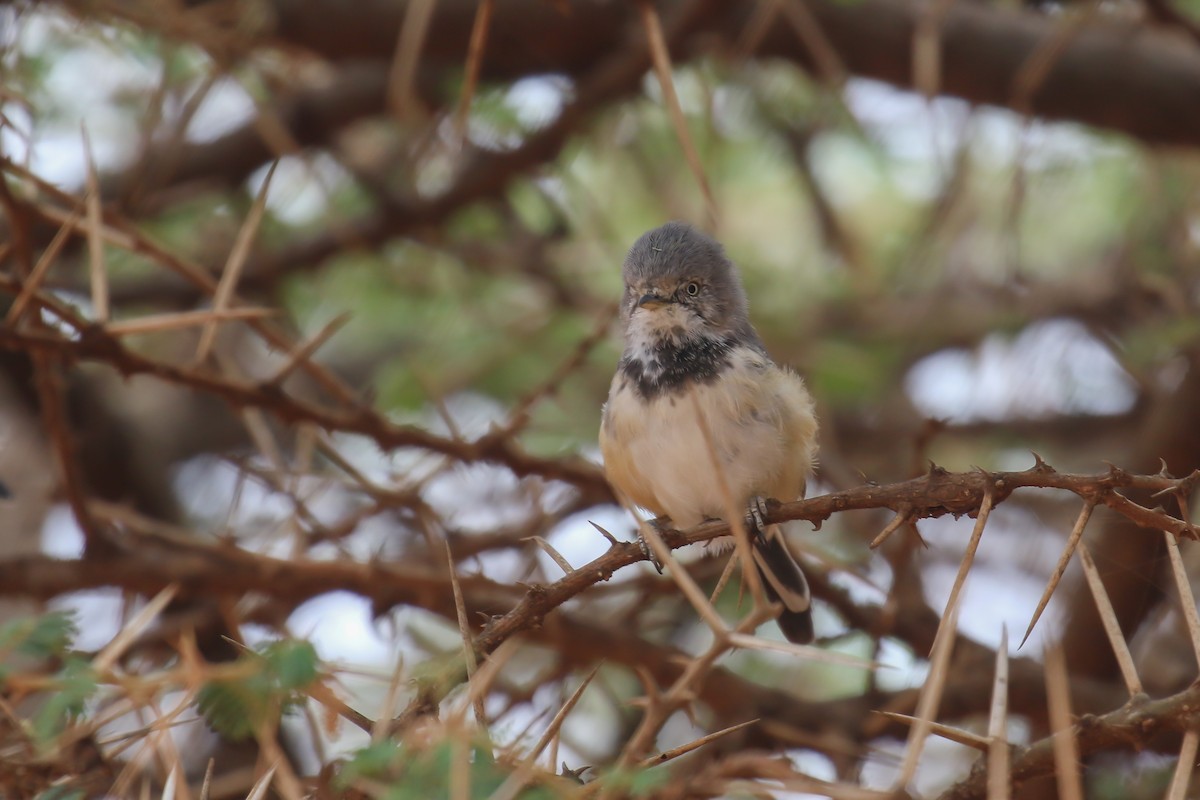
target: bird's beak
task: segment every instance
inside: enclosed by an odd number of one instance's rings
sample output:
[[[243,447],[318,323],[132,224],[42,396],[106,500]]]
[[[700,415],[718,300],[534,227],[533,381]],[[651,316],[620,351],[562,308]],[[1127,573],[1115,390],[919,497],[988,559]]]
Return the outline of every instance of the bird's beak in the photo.
[[[671,302],[669,299],[654,293],[647,293],[640,298],[637,303],[637,308],[646,308],[652,310],[659,308]]]

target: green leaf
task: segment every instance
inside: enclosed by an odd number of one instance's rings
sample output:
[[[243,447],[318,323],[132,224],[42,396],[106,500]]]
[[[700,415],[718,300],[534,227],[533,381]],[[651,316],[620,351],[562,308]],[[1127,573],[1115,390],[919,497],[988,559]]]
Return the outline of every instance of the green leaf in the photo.
[[[55,611],[40,616],[15,620],[0,627],[0,651],[16,652],[29,657],[41,659],[61,656],[65,654],[78,632],[73,613],[66,611]]]
[[[597,777],[597,781],[603,783],[606,787],[628,796],[636,797],[650,794],[669,783],[670,777],[666,770],[653,768],[627,768],[604,772]]]
[[[350,760],[344,763],[339,771],[338,785],[344,787],[359,777],[378,778],[387,775],[391,766],[396,762],[400,755],[400,742],[390,739],[373,743],[355,752]]]
[[[286,690],[295,690],[302,689],[312,683],[318,676],[318,658],[314,647],[308,641],[294,640],[282,640],[268,644],[263,653],[267,663],[267,670],[273,677],[279,688]]]
[[[36,795],[36,800],[83,800],[85,795],[82,789],[63,786],[53,786]]]
[[[344,789],[358,779],[366,778],[389,787],[384,796],[388,800],[450,800],[451,775],[456,771],[467,770],[466,780],[471,800],[486,800],[511,776],[512,768],[496,763],[487,741],[457,742],[446,739],[423,749],[407,746],[395,741],[378,742],[355,752],[352,758],[340,767],[336,784]],[[516,796],[522,800],[552,800],[554,794],[544,787],[528,786]]]
[[[258,723],[265,720],[271,712],[271,700],[264,685],[254,678],[240,681],[230,680],[212,681],[201,688],[197,695],[197,708],[214,730],[233,740],[245,739],[252,736]]]
[[[246,653],[238,661],[248,666],[246,677],[215,680],[208,683],[197,693],[197,708],[215,730],[232,739],[250,738],[261,725],[273,722],[282,714],[304,700],[301,690],[318,678],[318,659],[314,648],[307,641],[283,640],[267,644],[260,653]]]
[[[68,657],[61,670],[54,676],[55,688],[33,720],[33,728],[36,738],[44,744],[55,738],[72,719],[80,715],[84,710],[86,702],[97,689],[98,677],[93,671],[89,661],[78,657]]]

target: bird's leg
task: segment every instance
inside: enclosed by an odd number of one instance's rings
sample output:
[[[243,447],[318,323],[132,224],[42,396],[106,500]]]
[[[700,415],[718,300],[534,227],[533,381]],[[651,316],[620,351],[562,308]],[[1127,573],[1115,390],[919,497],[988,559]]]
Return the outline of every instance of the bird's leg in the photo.
[[[643,535],[639,526],[637,531],[638,543],[643,554],[646,558],[655,568],[660,575],[663,573],[663,566],[648,543]],[[659,517],[648,521],[648,524],[654,527],[656,533],[661,536],[669,529],[667,523],[668,517]]]

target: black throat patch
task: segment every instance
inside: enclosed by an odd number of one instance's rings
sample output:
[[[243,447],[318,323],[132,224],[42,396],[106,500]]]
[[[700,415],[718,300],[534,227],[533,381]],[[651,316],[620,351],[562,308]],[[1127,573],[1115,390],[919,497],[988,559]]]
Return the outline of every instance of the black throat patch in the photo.
[[[719,338],[700,337],[681,342],[667,338],[660,339],[650,348],[646,356],[629,354],[622,357],[619,367],[621,373],[629,379],[640,396],[648,400],[667,392],[676,391],[690,383],[709,383],[715,380],[729,364],[736,341],[733,337]]]

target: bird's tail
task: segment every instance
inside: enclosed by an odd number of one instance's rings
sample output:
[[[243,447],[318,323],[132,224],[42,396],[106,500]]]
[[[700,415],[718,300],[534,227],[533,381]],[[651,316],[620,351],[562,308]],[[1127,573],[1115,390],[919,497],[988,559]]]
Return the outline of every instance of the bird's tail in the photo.
[[[783,608],[777,622],[786,639],[792,643],[805,644],[812,642],[814,638],[810,590],[806,579],[798,564],[784,545],[782,533],[777,526],[771,526],[767,532],[753,536],[753,556],[763,580],[764,588],[769,599],[782,604]]]

